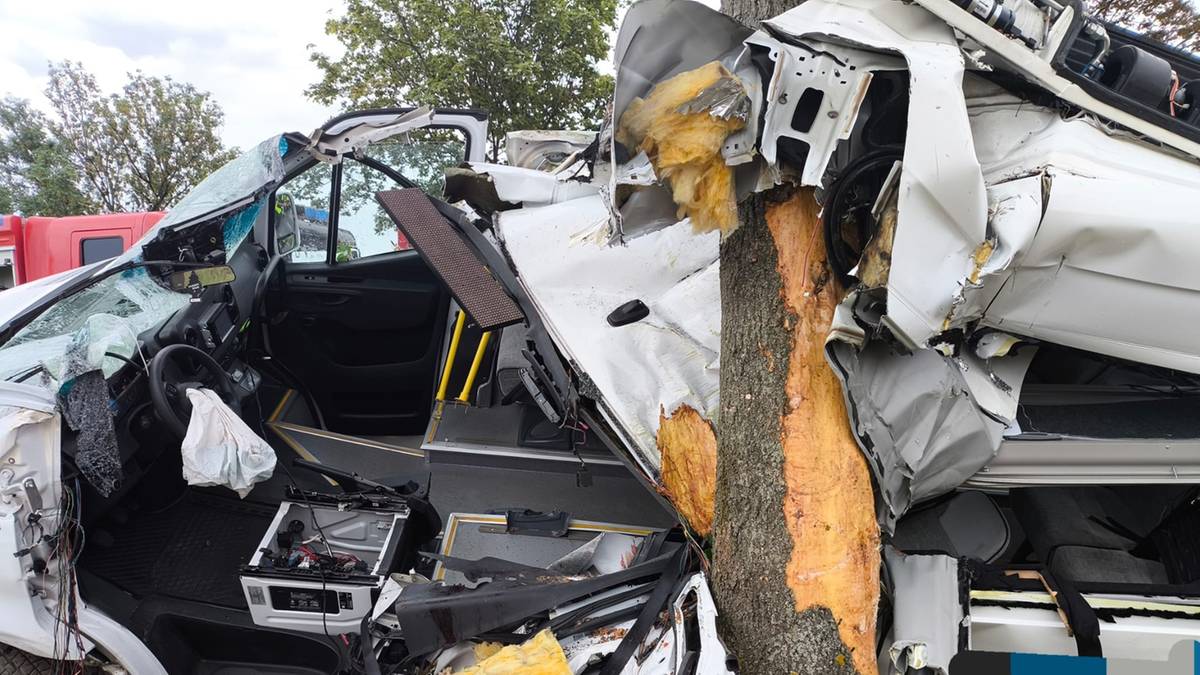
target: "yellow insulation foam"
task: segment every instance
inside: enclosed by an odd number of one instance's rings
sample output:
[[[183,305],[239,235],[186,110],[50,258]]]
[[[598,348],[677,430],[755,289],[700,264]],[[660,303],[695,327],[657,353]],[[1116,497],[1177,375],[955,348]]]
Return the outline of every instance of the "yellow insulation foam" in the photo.
[[[708,111],[680,112],[680,108],[726,77],[741,86],[734,75],[718,62],[714,61],[693,70],[681,73],[656,85],[646,98],[633,100],[622,116],[618,125],[617,139],[628,148],[636,148],[648,154],[659,177],[670,185],[680,217],[689,216],[696,231],[703,232],[718,229],[727,234],[737,226],[737,213],[732,171],[720,154],[727,136],[745,127],[745,121],[736,115],[725,119],[711,115]]]

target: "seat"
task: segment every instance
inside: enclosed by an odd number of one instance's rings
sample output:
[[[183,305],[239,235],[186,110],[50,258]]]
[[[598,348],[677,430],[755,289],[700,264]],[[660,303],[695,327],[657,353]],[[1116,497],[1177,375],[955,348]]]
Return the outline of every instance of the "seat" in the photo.
[[[1163,562],[1146,557],[1139,547],[1180,501],[1187,488],[1159,486],[1070,486],[1014,489],[1010,493],[1010,503],[1035,553],[1052,574],[1076,582],[1090,583],[1161,584],[1169,583]]]
[[[1115,583],[1149,585],[1164,585],[1170,583],[1165,566],[1161,562],[1138,557],[1129,551],[1078,546],[1061,546],[1054,551],[1050,571],[1056,577],[1068,579],[1076,583]]]
[[[1008,547],[1011,533],[1010,525],[993,499],[983,492],[965,491],[956,494],[946,500],[913,511],[898,521],[891,545],[904,552],[919,552],[940,551],[956,557],[965,557],[991,562],[1000,556]]]

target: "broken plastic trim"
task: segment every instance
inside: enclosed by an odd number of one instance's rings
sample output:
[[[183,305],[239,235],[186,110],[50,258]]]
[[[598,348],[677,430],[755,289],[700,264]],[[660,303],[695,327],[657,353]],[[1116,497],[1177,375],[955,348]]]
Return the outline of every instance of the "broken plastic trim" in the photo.
[[[594,593],[647,578],[665,577],[672,566],[678,566],[680,553],[676,551],[608,575],[567,581],[561,576],[542,569],[542,579],[530,579],[523,573],[516,579],[500,579],[471,589],[435,583],[407,586],[393,607],[408,653],[416,656],[428,654],[442,647],[500,628],[522,622],[542,612]],[[502,569],[491,571],[501,577],[512,573],[512,563],[505,563]],[[484,571],[476,566],[475,572]]]

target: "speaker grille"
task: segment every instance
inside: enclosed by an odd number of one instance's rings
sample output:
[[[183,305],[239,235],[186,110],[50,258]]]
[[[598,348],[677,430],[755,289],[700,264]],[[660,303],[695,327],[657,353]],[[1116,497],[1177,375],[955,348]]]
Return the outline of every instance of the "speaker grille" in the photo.
[[[378,192],[375,197],[385,211],[447,286],[457,301],[482,330],[489,331],[523,321],[524,317],[518,306],[466,243],[464,237],[448,219],[440,213],[426,195],[417,187]]]

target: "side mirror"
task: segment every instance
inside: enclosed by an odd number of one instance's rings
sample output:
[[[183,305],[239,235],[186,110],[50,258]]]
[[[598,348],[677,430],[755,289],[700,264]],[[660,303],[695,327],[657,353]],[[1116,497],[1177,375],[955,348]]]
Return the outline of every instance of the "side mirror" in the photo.
[[[281,233],[277,229],[276,246],[276,250],[279,256],[285,256],[293,252],[298,248],[299,242],[299,238],[295,232]]]
[[[210,286],[232,283],[237,278],[234,271],[229,265],[220,265],[211,267],[186,269],[173,272],[169,281],[171,289],[179,292],[186,291],[190,293],[197,298],[202,290]]]
[[[276,254],[280,256],[285,256],[296,250],[300,245],[300,234],[297,228],[297,222],[294,203],[292,197],[285,193],[277,193],[276,198],[274,225]]]

